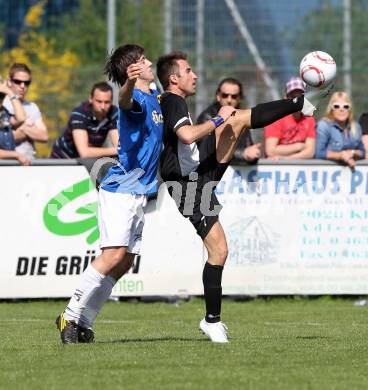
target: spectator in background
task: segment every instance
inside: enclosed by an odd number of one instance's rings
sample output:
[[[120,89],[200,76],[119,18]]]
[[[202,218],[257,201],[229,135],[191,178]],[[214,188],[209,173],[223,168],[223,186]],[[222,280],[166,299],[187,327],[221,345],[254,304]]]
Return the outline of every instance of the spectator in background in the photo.
[[[312,159],[315,153],[316,137],[315,121],[313,117],[306,117],[300,112],[289,115],[265,127],[264,135],[265,143],[265,151],[266,157],[279,160],[292,159]],[[292,77],[286,84],[286,90],[285,99],[291,99],[303,95],[305,91],[305,86],[303,81],[298,77]]]
[[[354,119],[352,102],[349,96],[344,92],[335,92],[331,97],[326,110],[325,117],[317,123],[317,137],[316,158],[333,160],[338,161],[342,161],[354,169],[356,160],[365,158],[365,149],[362,140],[362,131],[360,125]]]
[[[216,116],[222,106],[231,106],[237,109],[241,107],[241,103],[243,99],[243,87],[240,81],[234,78],[224,78],[219,84],[217,88],[215,101],[200,114],[197,120],[197,124],[201,124]],[[240,138],[237,148],[234,154],[235,157],[246,160],[249,163],[253,163],[257,162],[261,154],[261,144],[254,144],[249,130],[246,130]]]
[[[26,120],[18,127],[14,133],[14,135],[16,146],[16,151],[26,156],[32,160],[36,154],[34,142],[42,142],[44,143],[48,141],[48,134],[46,126],[43,121],[41,113],[36,103],[25,100],[32,80],[31,71],[26,64],[18,63],[14,63],[9,70],[9,84],[12,91],[20,100],[26,113]],[[12,114],[14,114],[14,109],[9,97],[6,97],[4,101],[4,107]]]
[[[94,158],[117,155],[118,134],[117,129],[117,122],[118,112],[117,107],[112,104],[113,94],[112,87],[106,82],[99,82],[93,85],[88,101],[83,102],[73,110],[63,134],[55,141],[51,154],[51,158],[59,158],[63,159],[74,158]],[[108,148],[103,146],[108,135],[113,146]]]
[[[23,165],[30,165],[31,161],[30,158],[15,150],[15,144],[13,127],[21,125],[26,119],[26,114],[19,99],[12,91],[8,82],[0,81],[0,159],[16,159]],[[8,97],[13,109],[14,115],[10,114],[3,104],[5,97]]]
[[[359,119],[359,123],[361,127],[362,131],[362,140],[364,145],[365,151],[365,159],[368,159],[368,112],[366,112],[361,115]]]

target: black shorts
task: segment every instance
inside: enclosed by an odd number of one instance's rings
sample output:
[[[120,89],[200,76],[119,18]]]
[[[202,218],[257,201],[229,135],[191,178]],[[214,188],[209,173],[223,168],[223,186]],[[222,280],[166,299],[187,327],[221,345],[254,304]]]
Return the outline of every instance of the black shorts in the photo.
[[[214,224],[218,221],[218,215],[222,208],[214,192],[216,186],[221,179],[229,164],[230,163],[218,163],[216,156],[215,134],[211,133],[206,137],[202,139],[198,146],[200,157],[200,163],[196,170],[188,176],[167,182],[169,192],[175,201],[180,212],[184,217],[188,218],[195,228],[197,233],[203,240],[211,229]]]

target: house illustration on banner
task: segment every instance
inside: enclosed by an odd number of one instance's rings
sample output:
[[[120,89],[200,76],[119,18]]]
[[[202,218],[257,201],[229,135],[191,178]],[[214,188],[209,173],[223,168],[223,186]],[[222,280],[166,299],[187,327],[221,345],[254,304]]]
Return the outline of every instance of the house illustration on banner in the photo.
[[[273,263],[277,261],[277,252],[281,235],[274,231],[267,225],[261,222],[258,217],[253,216],[241,220],[233,224],[227,228],[227,236],[229,247],[229,252],[228,265],[237,266],[267,264]]]

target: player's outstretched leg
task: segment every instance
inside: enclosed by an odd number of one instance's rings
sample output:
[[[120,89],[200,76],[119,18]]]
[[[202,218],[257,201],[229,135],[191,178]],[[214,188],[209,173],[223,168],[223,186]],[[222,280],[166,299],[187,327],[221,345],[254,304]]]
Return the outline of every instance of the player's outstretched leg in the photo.
[[[216,147],[217,161],[220,163],[228,163],[232,158],[238,142],[241,135],[244,130],[252,128],[261,128],[272,123],[277,120],[290,114],[300,111],[307,116],[312,116],[316,107],[303,96],[292,99],[283,99],[259,104],[251,109],[240,109],[235,111],[233,115],[228,118],[223,124],[216,128],[215,132],[216,136]],[[320,93],[319,98],[325,95],[327,93]]]

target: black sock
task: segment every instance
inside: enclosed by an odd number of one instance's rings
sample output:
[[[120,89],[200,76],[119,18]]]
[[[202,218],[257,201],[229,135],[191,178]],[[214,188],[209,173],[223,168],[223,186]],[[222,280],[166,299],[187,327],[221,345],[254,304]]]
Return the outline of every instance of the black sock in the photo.
[[[206,316],[205,318],[207,322],[212,323],[219,322],[220,320],[221,311],[222,289],[221,285],[223,266],[216,265],[212,265],[207,262],[204,267],[202,281],[203,279],[204,290],[204,294],[206,306]]]
[[[288,115],[302,110],[304,103],[304,97],[303,95],[293,99],[286,99],[274,101],[266,103],[259,104],[252,108],[251,115],[251,128],[261,128],[272,123],[277,120]]]

